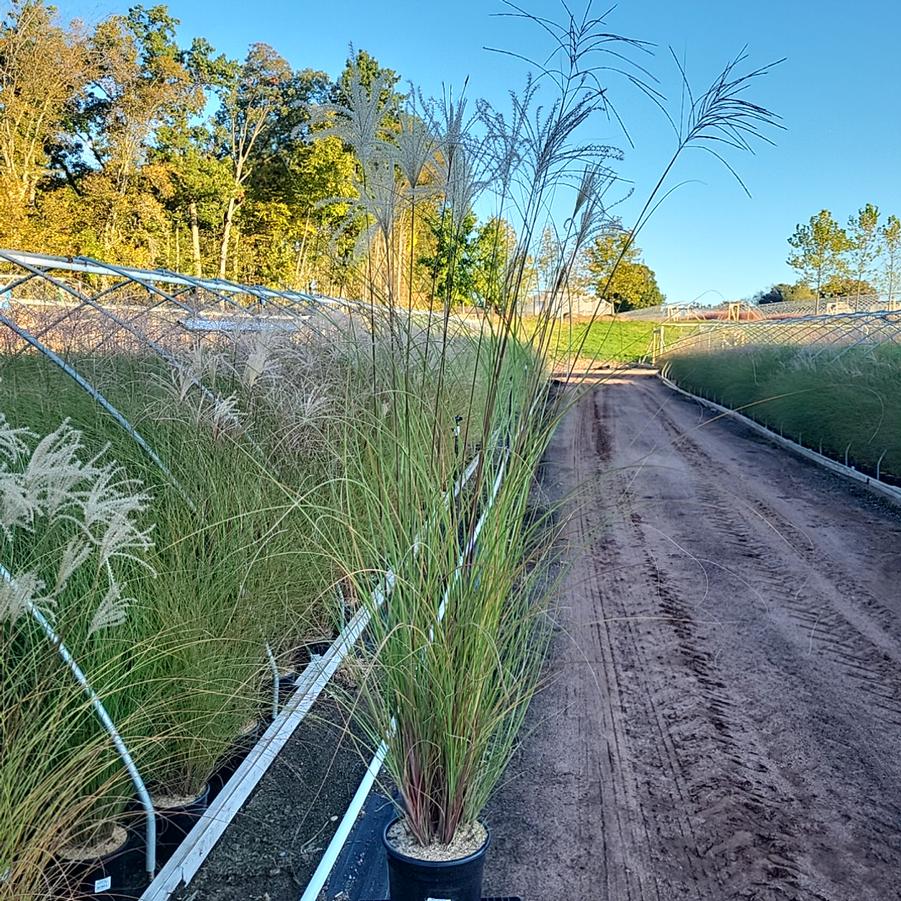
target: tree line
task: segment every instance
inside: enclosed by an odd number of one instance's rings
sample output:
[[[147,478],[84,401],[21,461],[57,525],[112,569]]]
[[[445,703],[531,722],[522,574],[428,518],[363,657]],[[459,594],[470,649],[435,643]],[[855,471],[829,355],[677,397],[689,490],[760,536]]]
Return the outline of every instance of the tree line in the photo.
[[[804,224],[799,224],[788,240],[791,250],[787,263],[800,274],[796,284],[777,284],[757,295],[754,299],[760,303],[800,300],[818,300],[825,297],[859,297],[881,294],[891,303],[898,296],[901,277],[901,220],[893,214],[883,218],[877,206],[868,203],[848,219],[846,227],[842,227],[829,210],[823,209]]]
[[[352,50],[337,78],[310,68],[296,69],[271,46],[254,42],[242,59],[228,58],[200,36],[181,46],[176,37],[177,20],[163,4],[110,15],[90,29],[77,22],[65,24],[44,0],[12,0],[0,29],[0,246],[63,255],[86,255],[118,263],[340,294],[365,294],[367,280],[394,297],[447,296],[451,303],[486,302],[501,246],[512,249],[516,240],[509,223],[490,217],[480,222],[473,210],[463,221],[449,223],[427,191],[412,207],[393,210],[398,222],[386,239],[411,244],[410,266],[392,273],[368,271],[357,249],[362,239],[376,231],[378,214],[361,201],[361,151],[334,127],[334,112],[359,103],[353,91],[371,92],[381,135],[398,143],[430,127],[399,88],[400,76],[363,50]],[[605,295],[622,310],[663,302],[653,272],[629,245]],[[615,225],[593,243],[578,264],[579,289],[589,294],[601,292],[627,238]],[[550,230],[537,257],[528,261],[538,280],[542,265],[551,263],[558,243]],[[396,182],[403,183],[403,159],[397,159]],[[415,175],[427,183],[428,172]]]

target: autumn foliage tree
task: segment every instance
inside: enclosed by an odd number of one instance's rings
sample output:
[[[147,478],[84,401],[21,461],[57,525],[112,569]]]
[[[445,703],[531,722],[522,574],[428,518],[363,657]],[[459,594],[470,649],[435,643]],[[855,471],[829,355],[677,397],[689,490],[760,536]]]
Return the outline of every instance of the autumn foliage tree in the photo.
[[[73,98],[85,89],[92,70],[92,58],[87,40],[80,26],[64,27],[58,23],[54,11],[43,3],[14,0],[0,26],[0,198],[3,214],[0,218],[0,235],[7,244],[20,235],[30,237],[34,230],[28,219],[36,213],[39,186],[52,175],[52,161],[49,149],[64,140],[65,122]]]
[[[53,7],[39,0],[12,0],[0,30],[0,246],[69,255],[85,254],[116,262],[306,287],[313,282],[328,291],[354,290],[354,241],[362,226],[351,210],[357,161],[352,147],[316,129],[315,110],[342,97],[356,70],[366,82],[383,75],[383,112],[387,133],[397,126],[402,99],[395,87],[400,78],[363,50],[352,50],[344,70],[333,80],[326,72],[294,68],[272,47],[254,43],[242,59],[229,59],[200,38],[181,44],[176,33],[178,23],[165,6],[137,7],[104,18],[91,28],[60,21]],[[429,252],[429,233],[420,240],[422,253]]]

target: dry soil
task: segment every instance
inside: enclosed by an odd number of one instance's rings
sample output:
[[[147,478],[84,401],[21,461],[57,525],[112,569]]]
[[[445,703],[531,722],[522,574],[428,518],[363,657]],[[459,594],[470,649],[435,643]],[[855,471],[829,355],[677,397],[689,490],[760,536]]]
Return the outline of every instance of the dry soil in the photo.
[[[545,488],[557,499],[578,488],[567,537],[572,562],[562,596],[549,685],[533,704],[529,733],[489,814],[493,841],[485,894],[520,894],[527,901],[678,901],[682,899],[828,899],[834,901],[901,899],[901,520],[897,512],[844,481],[675,395],[651,376],[636,373],[615,375],[590,391],[566,417],[545,466]]]

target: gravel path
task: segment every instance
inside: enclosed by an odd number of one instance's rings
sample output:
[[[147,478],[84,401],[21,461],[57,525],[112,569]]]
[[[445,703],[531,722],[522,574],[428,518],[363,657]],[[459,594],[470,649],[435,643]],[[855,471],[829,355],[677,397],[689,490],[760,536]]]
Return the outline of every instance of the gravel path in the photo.
[[[485,894],[521,894],[526,901],[676,901],[680,899],[828,899],[834,901],[901,899],[901,516],[845,482],[673,394],[652,377],[635,373],[613,377],[587,394],[564,421],[545,467],[547,490],[557,498],[579,486],[578,509],[567,531],[573,562],[563,593],[549,686],[532,706],[531,729],[489,816],[494,838]]]

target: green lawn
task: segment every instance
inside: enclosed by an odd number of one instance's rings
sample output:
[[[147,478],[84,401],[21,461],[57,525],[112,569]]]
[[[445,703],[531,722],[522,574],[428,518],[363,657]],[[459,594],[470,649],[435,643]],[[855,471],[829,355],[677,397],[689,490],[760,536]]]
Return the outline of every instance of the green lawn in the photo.
[[[651,346],[653,333],[658,324],[653,322],[624,320],[613,318],[605,318],[592,323],[580,322],[563,322],[556,326],[551,345],[554,357],[561,361],[577,356],[582,360],[597,363],[610,362],[631,363],[638,362],[647,355]],[[525,320],[523,326],[527,333],[535,326],[537,320]]]

